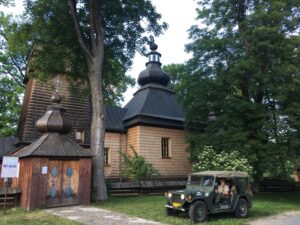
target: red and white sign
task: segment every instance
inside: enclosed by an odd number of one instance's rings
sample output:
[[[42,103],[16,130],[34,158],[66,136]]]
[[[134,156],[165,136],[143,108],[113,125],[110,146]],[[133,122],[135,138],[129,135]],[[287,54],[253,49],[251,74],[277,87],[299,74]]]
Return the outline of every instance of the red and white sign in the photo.
[[[2,163],[1,178],[14,178],[19,176],[19,166],[18,157],[10,157],[4,156],[3,159]]]

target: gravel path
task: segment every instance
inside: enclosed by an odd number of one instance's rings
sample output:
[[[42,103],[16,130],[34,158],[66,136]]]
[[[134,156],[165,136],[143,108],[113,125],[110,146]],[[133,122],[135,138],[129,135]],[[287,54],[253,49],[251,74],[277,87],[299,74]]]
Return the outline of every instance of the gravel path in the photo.
[[[252,221],[249,223],[247,224],[252,225],[300,225],[300,212],[298,211],[290,211],[292,212],[287,212],[285,213],[267,217],[260,219]]]
[[[121,225],[119,224],[126,225],[164,225],[157,222],[146,220],[139,218],[135,217],[131,217],[123,214],[110,211],[94,207],[78,206],[72,206],[70,207],[65,207],[53,208],[45,210],[46,212],[62,217],[89,225]]]

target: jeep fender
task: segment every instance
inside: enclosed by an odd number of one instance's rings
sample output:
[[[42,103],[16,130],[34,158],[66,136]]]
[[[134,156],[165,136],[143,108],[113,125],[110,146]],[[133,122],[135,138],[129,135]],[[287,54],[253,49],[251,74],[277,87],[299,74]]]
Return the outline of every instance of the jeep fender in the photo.
[[[250,200],[246,195],[240,195],[238,196],[237,197],[237,198],[233,208],[233,212],[236,208],[237,204],[239,200],[240,199],[244,199],[249,204],[249,208],[251,208],[252,204],[251,198]]]

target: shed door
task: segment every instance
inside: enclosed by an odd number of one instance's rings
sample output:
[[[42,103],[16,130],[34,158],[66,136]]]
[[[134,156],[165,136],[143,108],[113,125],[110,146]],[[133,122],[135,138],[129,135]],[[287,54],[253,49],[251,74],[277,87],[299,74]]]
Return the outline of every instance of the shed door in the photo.
[[[47,192],[46,207],[52,207],[56,206],[67,205],[78,204],[78,197],[79,175],[79,161],[69,160],[50,160],[48,175],[48,183]]]

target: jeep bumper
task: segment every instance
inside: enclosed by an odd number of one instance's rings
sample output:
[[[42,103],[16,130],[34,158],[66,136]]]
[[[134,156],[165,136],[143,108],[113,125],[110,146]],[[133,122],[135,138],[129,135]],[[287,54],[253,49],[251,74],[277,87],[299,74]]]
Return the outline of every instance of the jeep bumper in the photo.
[[[165,207],[168,208],[174,209],[177,210],[184,212],[186,211],[186,209],[181,207],[174,207],[170,205],[166,204]]]

